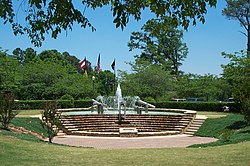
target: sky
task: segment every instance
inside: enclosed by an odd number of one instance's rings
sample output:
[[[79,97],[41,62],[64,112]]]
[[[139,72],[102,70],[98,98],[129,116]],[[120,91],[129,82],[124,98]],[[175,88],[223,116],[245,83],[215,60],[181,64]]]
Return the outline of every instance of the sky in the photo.
[[[112,14],[109,7],[105,7],[100,9],[96,9],[94,12],[90,9],[86,9],[86,16],[97,30],[93,33],[90,28],[82,29],[77,25],[73,27],[73,31],[62,32],[57,39],[53,39],[48,35],[43,43],[42,47],[34,47],[27,35],[22,35],[14,36],[10,24],[3,25],[2,20],[0,20],[0,47],[5,50],[9,50],[8,53],[11,54],[14,49],[19,47],[24,50],[30,47],[37,51],[39,53],[44,50],[55,49],[62,53],[66,51],[75,56],[80,60],[85,58],[92,63],[92,66],[96,66],[98,55],[101,54],[101,70],[111,70],[110,66],[115,58],[116,60],[116,69],[131,72],[131,67],[125,62],[133,62],[135,54],[140,53],[137,51],[129,51],[127,44],[133,31],[139,31],[145,22],[152,17],[152,14],[146,11],[142,13],[142,18],[139,22],[132,19],[130,21],[124,30],[114,27]],[[239,32],[244,30],[237,21],[229,20],[224,16],[222,14],[222,9],[226,7],[226,2],[223,0],[218,0],[216,8],[208,8],[208,12],[205,16],[206,21],[205,24],[198,23],[196,26],[189,25],[188,31],[185,31],[183,40],[187,45],[189,52],[180,69],[186,73],[191,73],[203,75],[208,74],[220,75],[222,72],[221,64],[227,64],[229,61],[221,56],[221,52],[232,53],[242,50],[246,48],[246,37]]]

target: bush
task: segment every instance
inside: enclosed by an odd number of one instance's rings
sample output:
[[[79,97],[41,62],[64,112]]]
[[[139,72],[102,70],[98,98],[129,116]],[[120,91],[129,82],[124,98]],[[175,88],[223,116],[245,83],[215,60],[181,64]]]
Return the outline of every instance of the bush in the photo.
[[[36,109],[43,109],[46,102],[46,100],[19,100],[21,101],[16,101],[16,104],[14,109],[21,110]]]
[[[66,94],[62,96],[59,101],[59,104],[61,108],[70,108],[74,107],[74,99],[71,95],[67,94]]]
[[[0,94],[0,121],[2,125],[3,130],[4,129],[8,129],[9,127],[9,125],[11,121],[18,113],[18,112],[13,110],[14,103],[14,99],[15,97],[13,93],[9,92],[4,92]]]
[[[44,106],[46,102],[50,101],[52,100],[20,100],[15,102],[15,106],[14,109],[19,110],[39,109],[44,109]],[[72,101],[68,100],[58,100],[58,107],[61,108],[74,108],[72,107],[79,108],[84,108],[92,106],[93,102],[94,101],[88,100],[74,100],[74,104],[72,106]]]
[[[93,101],[91,100],[75,100],[74,105],[75,103],[75,108],[87,108],[92,106],[93,105]]]
[[[247,99],[243,102],[242,107],[242,112],[245,116],[245,119],[248,124],[250,124],[250,99]]]
[[[156,102],[154,98],[150,97],[145,97],[144,100],[145,102],[152,103],[152,104]]]
[[[59,119],[59,115],[57,113],[57,101],[48,101],[45,103],[44,110],[42,113],[42,121],[41,123],[44,129],[47,129],[48,139],[49,137],[49,143],[52,143],[52,140],[54,136],[56,136],[59,131],[62,127],[62,125]]]

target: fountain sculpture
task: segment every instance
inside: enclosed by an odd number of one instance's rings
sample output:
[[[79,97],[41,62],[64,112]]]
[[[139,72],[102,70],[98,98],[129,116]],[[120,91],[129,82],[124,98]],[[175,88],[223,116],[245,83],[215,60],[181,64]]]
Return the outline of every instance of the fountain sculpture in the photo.
[[[143,110],[147,112],[149,107],[151,108],[155,108],[155,106],[146,102],[141,100],[138,96],[134,96],[132,97],[130,96],[122,97],[122,93],[121,91],[120,84],[118,84],[116,92],[116,96],[111,96],[107,97],[103,96],[99,96],[95,99],[92,99],[93,103],[93,108],[100,114],[110,111],[119,115],[119,119],[117,120],[121,121],[123,117],[121,115],[123,114],[125,118],[126,112],[127,111],[135,111],[138,113],[136,114],[141,114]]]

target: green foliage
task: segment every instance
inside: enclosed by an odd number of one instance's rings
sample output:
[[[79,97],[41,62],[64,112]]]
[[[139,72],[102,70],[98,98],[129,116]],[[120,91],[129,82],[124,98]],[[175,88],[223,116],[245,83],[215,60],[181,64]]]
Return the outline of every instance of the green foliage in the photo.
[[[166,71],[171,71],[177,78],[180,73],[179,68],[181,65],[188,52],[186,44],[181,41],[183,37],[183,32],[177,29],[177,27],[171,24],[171,17],[164,17],[160,19],[152,19],[146,22],[146,24],[141,28],[142,32],[133,32],[130,38],[130,42],[128,44],[130,50],[138,49],[142,51],[140,55],[136,55],[136,60],[146,60],[153,64],[158,64],[162,66]]]
[[[14,111],[13,109],[14,103],[14,99],[15,97],[13,93],[8,92],[4,92],[0,94],[0,121],[2,125],[2,128],[6,130],[9,128],[9,124],[10,124],[12,119],[18,114],[18,111]]]
[[[204,14],[205,15],[207,11],[207,7],[215,7],[217,0],[195,0],[189,1],[183,0],[161,1],[124,1],[116,0],[118,1],[104,0],[85,0],[80,4],[65,0],[58,1],[38,0],[33,0],[26,3],[20,2],[16,2],[14,6],[11,1],[0,1],[0,18],[3,19],[4,23],[10,23],[15,35],[27,33],[30,38],[32,43],[36,46],[41,46],[43,40],[45,40],[45,34],[51,34],[51,37],[55,38],[64,30],[72,30],[74,24],[78,24],[83,28],[90,27],[94,31],[95,29],[85,15],[86,6],[93,9],[100,7],[109,6],[111,9],[114,18],[113,23],[118,27],[124,28],[127,24],[131,15],[135,20],[140,20],[142,11],[147,8],[158,17],[169,15],[171,18],[170,24],[176,26],[180,25],[187,29],[190,24],[196,25],[197,20],[203,23],[205,22]],[[21,13],[20,6],[25,12],[24,22],[19,20],[15,18],[16,13]],[[84,11],[82,13],[82,7],[85,7]]]
[[[55,101],[49,101],[51,102],[46,102],[45,105],[44,111],[42,113],[42,121],[41,123],[43,127],[47,129],[48,139],[49,137],[49,143],[53,143],[52,142],[53,137],[57,135],[58,131],[62,128],[62,125],[59,119],[59,116],[56,109],[57,109],[57,102]]]
[[[20,83],[21,78],[21,74],[19,72],[18,63],[14,58],[14,57],[9,56],[6,52],[2,52],[0,49],[0,91],[9,91],[16,92],[18,91],[18,87]]]
[[[170,72],[166,72],[161,66],[154,64],[156,65],[151,65],[146,62],[136,62],[136,64],[132,65],[132,68],[135,72],[131,74],[127,74],[126,72],[121,73],[120,75],[121,79],[121,84],[122,92],[124,96],[139,96],[143,99],[146,97],[151,97],[155,99],[159,98],[167,93],[172,93],[174,90],[174,81],[175,83],[173,76],[168,73]]]
[[[154,98],[150,97],[145,97],[143,100],[149,103],[155,103],[156,102]]]
[[[201,75],[189,74],[185,74],[187,75],[182,75],[177,83],[177,87],[176,90],[179,97],[180,98],[186,98],[186,99],[195,97],[197,98],[201,98],[206,101],[227,101],[229,97],[231,97],[232,92],[231,87],[228,83],[225,78],[220,78],[216,76],[210,74],[202,76]]]
[[[59,106],[60,104],[61,108],[70,108],[74,107],[74,99],[71,95],[67,94],[66,94],[62,96],[59,101]]]
[[[93,105],[93,101],[91,100],[75,100],[74,104],[76,105],[73,107],[78,108],[87,108],[92,106]]]
[[[15,103],[15,109],[22,110],[37,109],[43,109],[45,104],[48,101],[46,100],[18,100],[20,101],[15,101],[16,105]]]
[[[15,101],[15,105],[14,109],[23,110],[39,109],[43,109],[46,102],[50,102],[52,100],[18,100],[20,101]],[[92,100],[74,100],[74,105],[71,104],[73,103],[69,100],[58,100],[58,107],[61,108],[73,108],[71,107],[80,108],[86,108],[92,106],[93,102]]]
[[[54,50],[50,50],[48,51],[44,51],[38,55],[35,59],[29,63],[25,64],[21,69],[21,73],[23,74],[23,78],[21,83],[20,90],[18,97],[20,99],[57,99],[66,94],[72,95],[75,99],[82,98],[87,98],[91,93],[91,80],[87,78],[84,78],[78,73],[76,67],[68,63],[64,56],[63,56],[58,52]]]
[[[97,91],[97,92],[103,96],[115,95],[114,94],[114,75],[111,71],[107,70],[100,72],[96,77],[95,81],[97,84],[97,85],[95,84]]]
[[[229,58],[230,59],[230,63],[222,66],[224,70],[223,73],[224,76],[231,85],[233,88],[232,87],[233,92],[233,96],[236,102],[240,102],[242,107],[241,109],[244,114],[247,121],[250,125],[250,118],[249,114],[250,110],[249,111],[250,89],[250,58],[248,58],[248,56],[246,52],[242,51],[243,52],[232,54],[228,54],[224,53],[222,54],[225,58]]]

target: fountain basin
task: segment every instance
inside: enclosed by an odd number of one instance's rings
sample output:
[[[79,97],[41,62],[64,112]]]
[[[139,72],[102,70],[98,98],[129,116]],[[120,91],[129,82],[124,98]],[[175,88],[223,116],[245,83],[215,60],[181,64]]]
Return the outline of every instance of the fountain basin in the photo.
[[[165,135],[182,134],[189,127],[196,115],[196,111],[186,110],[182,110],[159,108],[150,108],[147,112],[142,110],[142,114],[136,114],[136,111],[129,110],[133,113],[126,112],[126,114],[121,114],[121,120],[119,120],[120,117],[118,111],[110,110],[104,112],[104,114],[98,114],[94,111],[86,108],[78,108],[76,109],[58,109],[61,115],[60,119],[63,125],[63,130],[66,134],[73,135],[92,136],[125,137],[129,137],[158,136]]]

